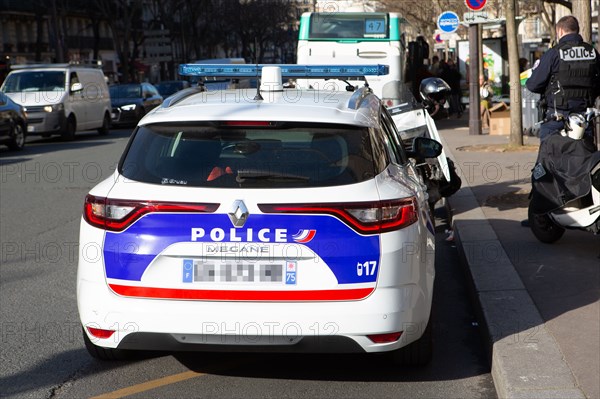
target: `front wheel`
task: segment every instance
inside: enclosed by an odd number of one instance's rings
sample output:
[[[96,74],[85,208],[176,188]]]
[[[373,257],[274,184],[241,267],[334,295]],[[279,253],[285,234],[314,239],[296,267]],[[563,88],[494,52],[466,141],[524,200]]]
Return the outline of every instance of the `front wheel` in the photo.
[[[565,229],[554,222],[548,214],[537,214],[532,211],[531,204],[528,209],[528,219],[531,230],[535,237],[540,241],[544,243],[554,243],[562,237],[565,231]]]
[[[17,123],[14,126],[11,133],[10,140],[8,144],[9,149],[19,151],[23,149],[25,145],[25,141],[26,135],[25,130],[22,125]]]
[[[68,141],[73,140],[76,132],[76,121],[74,117],[70,116],[67,121],[66,126],[63,132],[62,133],[62,139],[66,141]]]
[[[136,111],[136,119],[135,124],[137,125],[138,122],[144,117],[146,113],[145,109],[141,106],[139,106]]]

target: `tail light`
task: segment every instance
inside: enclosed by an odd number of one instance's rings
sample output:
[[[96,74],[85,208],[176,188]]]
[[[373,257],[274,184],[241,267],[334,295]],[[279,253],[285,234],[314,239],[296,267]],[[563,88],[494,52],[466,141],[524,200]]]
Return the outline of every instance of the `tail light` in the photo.
[[[91,327],[87,326],[86,328],[93,337],[103,339],[107,339],[111,337],[114,334],[115,330],[109,330]]]
[[[347,224],[356,231],[363,234],[377,234],[401,229],[415,223],[418,219],[418,212],[415,199],[412,197],[403,199],[363,203],[319,204],[259,204],[259,209],[265,213],[291,213],[314,214],[327,214],[335,216]]]
[[[399,340],[403,332],[399,331],[400,332],[386,333],[387,334],[367,335],[367,336],[371,341],[377,344],[390,343],[395,342]]]
[[[148,201],[135,201],[111,199],[87,195],[85,200],[84,209],[84,220],[88,223],[93,226],[112,231],[122,231],[142,216],[148,213],[157,212],[201,212],[212,213],[218,208],[219,204],[207,203],[171,203]]]

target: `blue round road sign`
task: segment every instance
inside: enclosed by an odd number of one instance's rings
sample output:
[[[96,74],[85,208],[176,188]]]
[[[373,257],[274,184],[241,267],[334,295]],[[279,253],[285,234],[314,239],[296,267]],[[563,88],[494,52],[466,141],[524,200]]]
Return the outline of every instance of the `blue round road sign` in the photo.
[[[451,11],[447,11],[441,14],[440,14],[437,21],[437,25],[440,30],[446,33],[451,33],[455,32],[458,28],[459,22],[459,18],[457,14]]]
[[[468,8],[474,11],[478,11],[482,9],[486,4],[486,0],[465,0],[465,2]]]

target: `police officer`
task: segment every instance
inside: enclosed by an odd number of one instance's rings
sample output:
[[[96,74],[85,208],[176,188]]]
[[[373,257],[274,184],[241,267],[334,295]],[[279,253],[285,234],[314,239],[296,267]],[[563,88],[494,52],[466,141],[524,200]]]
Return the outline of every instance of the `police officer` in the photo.
[[[531,76],[526,82],[526,86],[531,92],[544,94],[547,109],[544,117],[548,117],[557,112],[565,117],[571,112],[585,112],[586,108],[593,106],[595,98],[600,94],[600,56],[593,46],[584,42],[579,33],[579,25],[576,18],[570,15],[561,18],[556,25],[556,33],[558,40],[558,44],[545,53],[534,65]],[[540,139],[544,140],[548,135],[559,132],[564,126],[562,121],[551,120],[542,124],[540,128]],[[591,125],[586,133],[591,135]]]

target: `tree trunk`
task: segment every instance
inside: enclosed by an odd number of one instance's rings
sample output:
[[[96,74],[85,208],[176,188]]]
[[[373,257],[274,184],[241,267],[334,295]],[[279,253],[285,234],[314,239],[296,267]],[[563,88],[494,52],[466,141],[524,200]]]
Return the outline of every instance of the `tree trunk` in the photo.
[[[65,63],[64,44],[64,37],[61,22],[61,18],[59,18],[58,10],[57,9],[56,0],[52,0],[52,17],[50,23],[51,27],[51,31],[54,35],[55,47],[55,63]]]
[[[591,44],[591,4],[590,0],[572,0],[572,13],[577,19],[579,23],[580,29],[580,33],[584,41]]]
[[[521,92],[519,66],[518,42],[517,37],[517,28],[515,16],[515,4],[516,0],[504,0],[505,7],[506,25],[507,44],[508,50],[510,86],[510,113],[511,125],[509,143],[512,146],[523,146],[523,138],[521,96]]]

